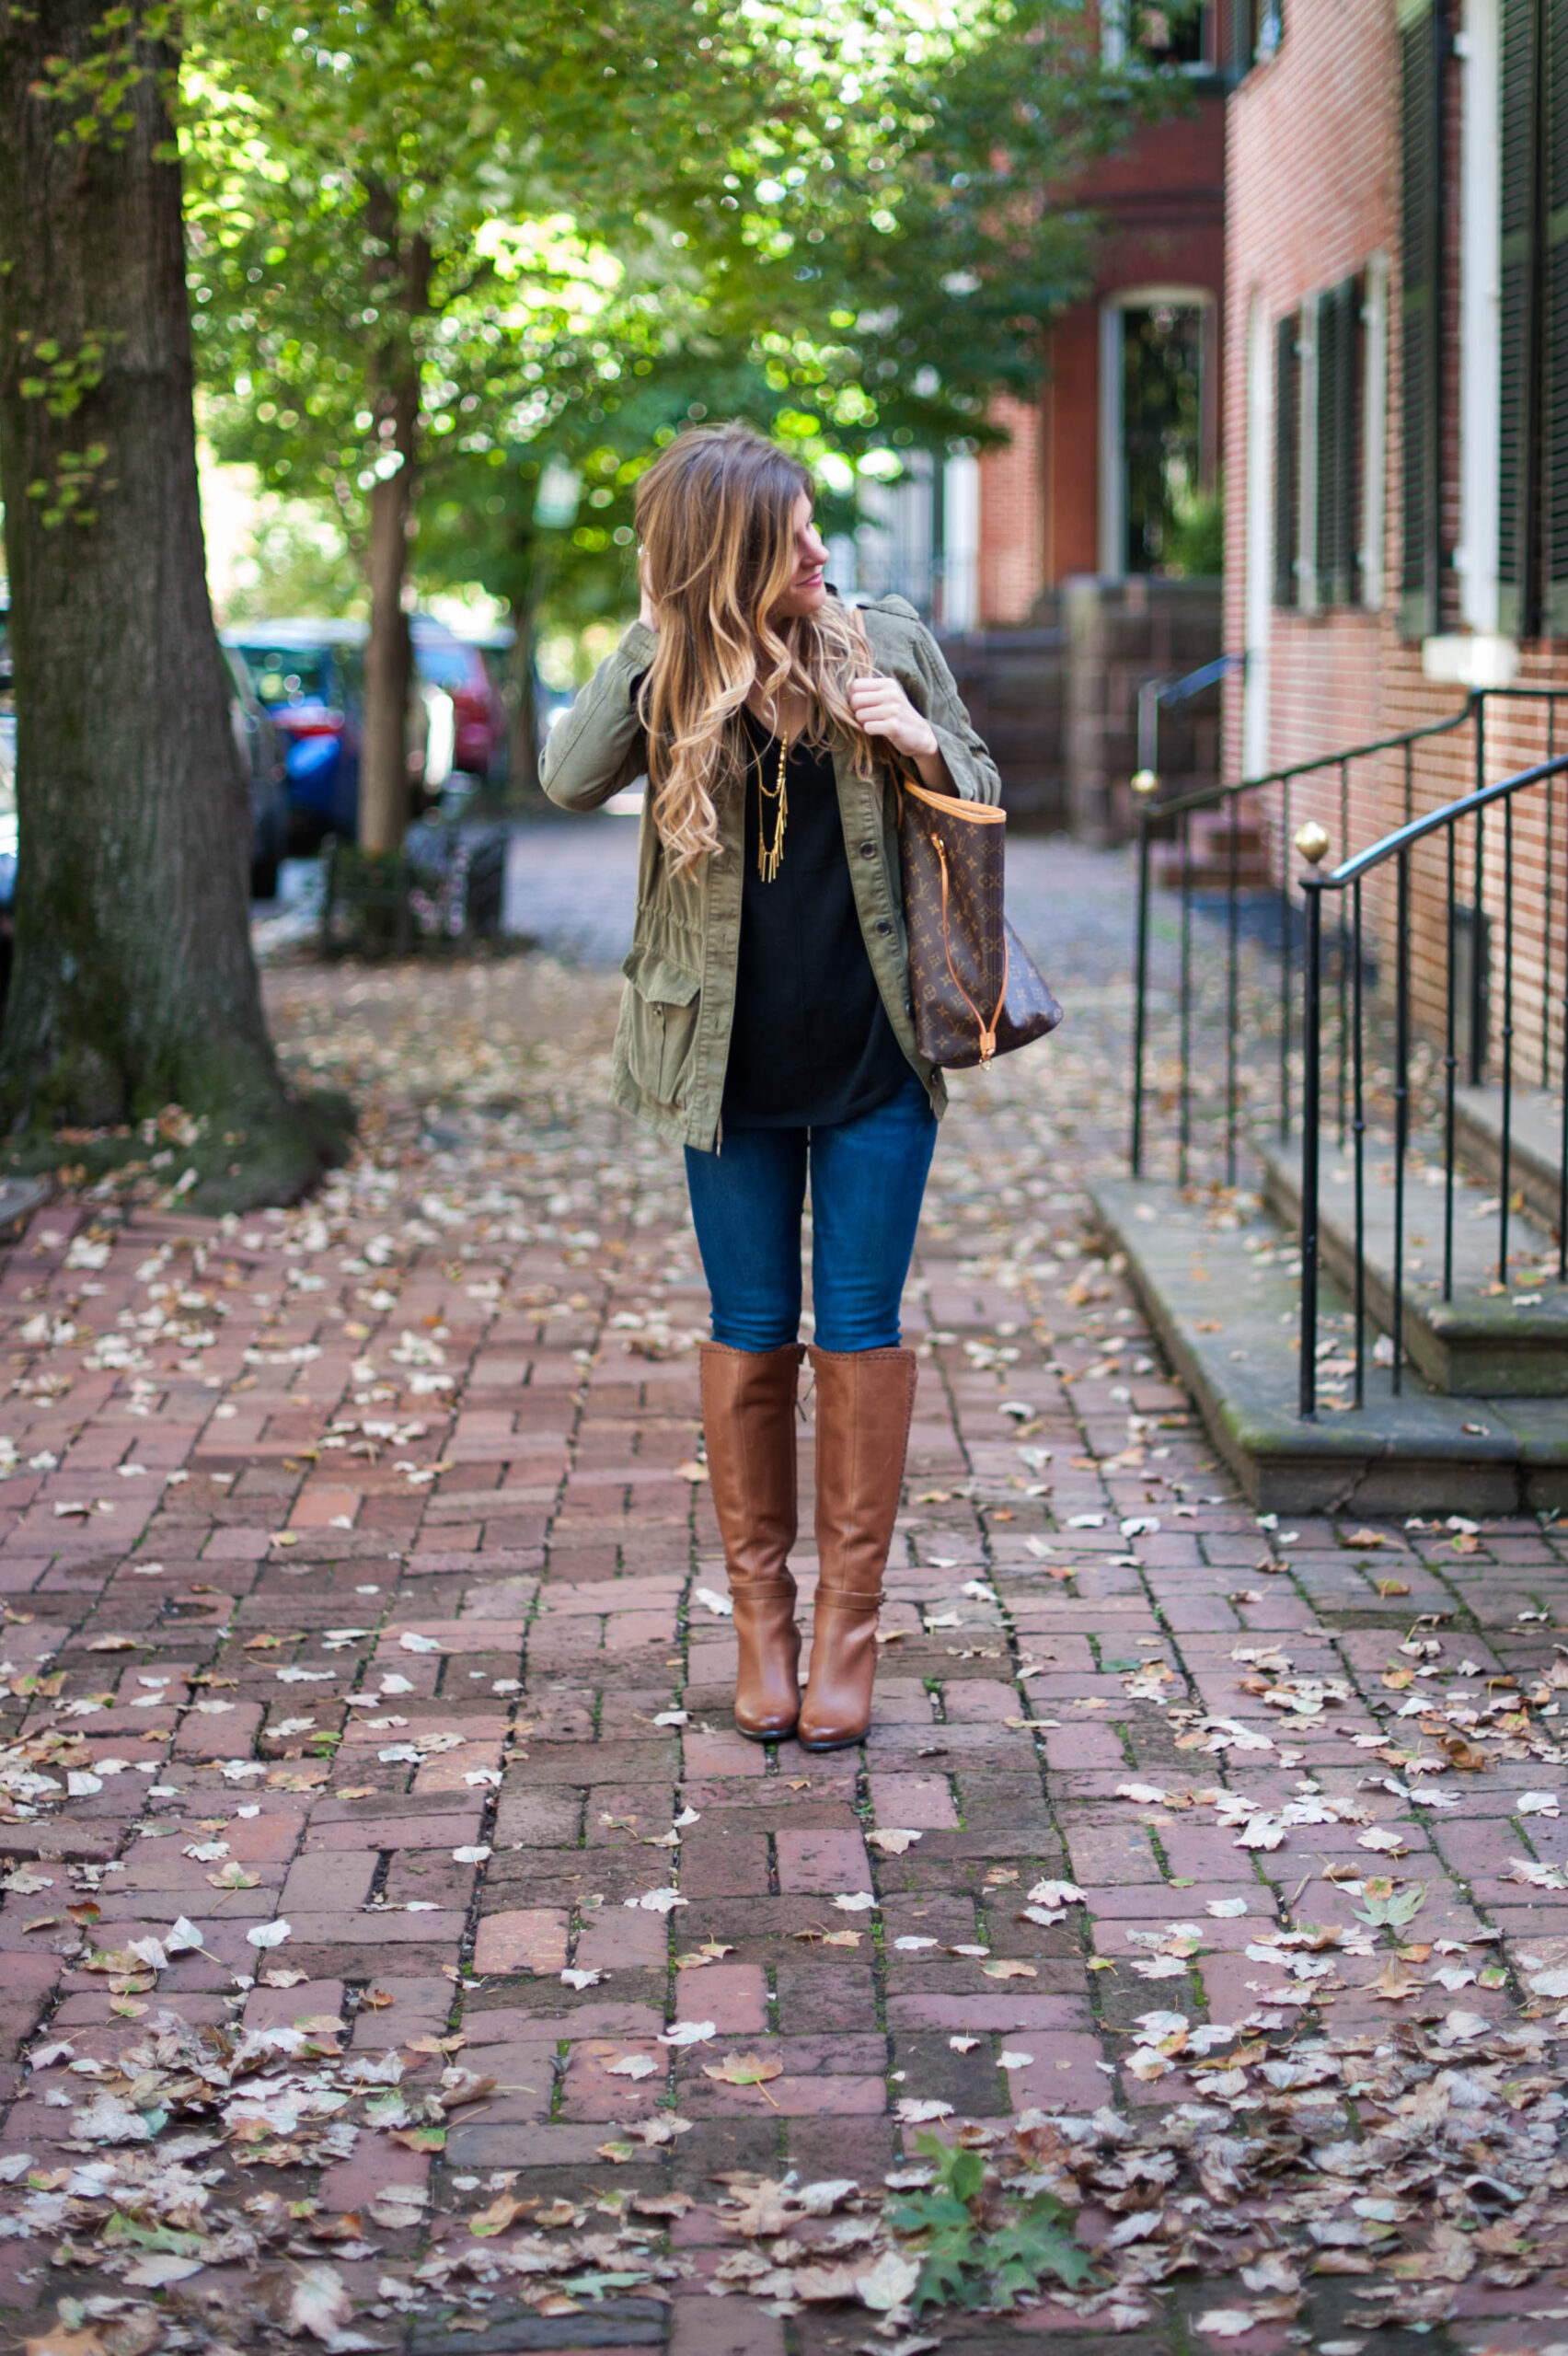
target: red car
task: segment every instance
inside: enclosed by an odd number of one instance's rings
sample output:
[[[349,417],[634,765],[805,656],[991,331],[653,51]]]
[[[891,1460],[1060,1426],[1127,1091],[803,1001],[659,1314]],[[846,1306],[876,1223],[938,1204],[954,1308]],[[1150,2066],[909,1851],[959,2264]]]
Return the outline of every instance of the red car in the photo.
[[[505,777],[509,714],[479,651],[429,617],[416,616],[411,622],[415,665],[421,681],[450,695],[454,705],[455,736],[452,768],[483,780]]]

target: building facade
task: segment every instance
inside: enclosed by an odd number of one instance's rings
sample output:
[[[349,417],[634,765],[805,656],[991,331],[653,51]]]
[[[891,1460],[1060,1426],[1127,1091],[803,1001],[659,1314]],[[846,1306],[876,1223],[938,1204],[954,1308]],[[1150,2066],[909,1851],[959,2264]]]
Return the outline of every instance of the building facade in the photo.
[[[1435,723],[1462,710],[1467,689],[1568,687],[1568,0],[1286,0],[1277,44],[1239,80],[1228,106],[1225,367],[1226,640],[1248,658],[1228,698],[1223,758],[1233,780]],[[1366,848],[1401,822],[1562,748],[1545,698],[1517,694],[1489,702],[1479,754],[1473,727],[1352,768],[1347,793],[1332,771],[1296,791],[1291,823],[1314,814],[1329,827],[1334,858]],[[1520,935],[1540,942],[1534,980],[1562,959],[1551,904],[1562,891],[1562,791],[1520,798],[1514,817],[1512,908]],[[1435,1010],[1447,955],[1445,881],[1418,872],[1417,1011]],[[1509,885],[1495,829],[1458,895],[1484,954]],[[1557,1064],[1562,1016],[1528,987],[1518,993],[1521,1053]]]
[[[917,458],[902,485],[869,488],[855,550],[836,550],[836,563],[870,594],[898,588],[947,631],[959,633],[1037,620],[1064,580],[1088,573],[1112,582],[1182,566],[1175,536],[1190,532],[1217,488],[1224,424],[1225,93],[1275,22],[1266,0],[1180,0],[1169,10],[1134,0],[1100,0],[1100,37],[1108,64],[1141,54],[1184,77],[1183,102],[1065,192],[1100,219],[1093,293],[1057,319],[1046,333],[1046,379],[1038,402],[998,401],[994,416],[1009,438],[980,457]]]

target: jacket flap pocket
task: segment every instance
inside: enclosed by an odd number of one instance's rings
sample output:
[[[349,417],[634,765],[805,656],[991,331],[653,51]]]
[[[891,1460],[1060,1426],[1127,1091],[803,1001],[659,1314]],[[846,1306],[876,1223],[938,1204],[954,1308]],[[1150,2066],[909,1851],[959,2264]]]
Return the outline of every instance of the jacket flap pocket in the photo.
[[[691,1005],[698,996],[701,980],[645,946],[634,946],[623,961],[621,971],[640,997],[649,1001],[682,1005]]]

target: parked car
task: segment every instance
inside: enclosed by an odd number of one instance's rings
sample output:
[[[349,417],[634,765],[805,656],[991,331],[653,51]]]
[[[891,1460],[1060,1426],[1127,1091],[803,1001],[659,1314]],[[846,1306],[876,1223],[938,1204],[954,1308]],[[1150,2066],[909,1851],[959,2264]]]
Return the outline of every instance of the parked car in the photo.
[[[505,702],[493,680],[479,645],[461,638],[431,617],[415,616],[411,629],[415,667],[421,685],[448,694],[454,706],[454,738],[450,767],[484,783],[504,778],[509,719]]]
[[[356,832],[359,774],[363,733],[363,656],[369,631],[365,623],[296,618],[245,623],[222,631],[223,644],[241,661],[265,714],[278,733],[286,755],[289,847],[313,850],[329,832],[352,841]],[[409,767],[420,798],[428,803],[442,796],[455,774],[480,782],[505,778],[509,710],[478,646],[463,640],[432,617],[416,614],[410,624],[415,675],[409,711]]]
[[[287,808],[283,757],[277,734],[236,653],[225,647],[224,653],[228,681],[231,726],[247,774],[251,813],[250,887],[253,897],[267,898],[276,895],[278,865],[285,848]],[[16,720],[8,606],[0,602],[0,934],[8,958],[10,921],[17,872]]]
[[[230,715],[236,742],[246,768],[251,813],[250,890],[252,898],[271,899],[277,895],[279,865],[288,848],[289,807],[285,755],[279,733],[257,692],[239,650],[225,645],[222,650],[231,685]]]
[[[362,651],[367,632],[363,623],[296,618],[241,624],[220,633],[224,645],[240,658],[259,702],[276,732],[284,752],[288,848],[314,850],[329,832],[352,839],[356,828],[362,730]]]

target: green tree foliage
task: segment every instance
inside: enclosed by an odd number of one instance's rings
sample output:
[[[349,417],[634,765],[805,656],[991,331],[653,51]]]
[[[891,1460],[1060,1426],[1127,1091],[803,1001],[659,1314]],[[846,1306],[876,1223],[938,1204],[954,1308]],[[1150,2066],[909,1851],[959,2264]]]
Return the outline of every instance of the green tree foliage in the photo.
[[[421,0],[317,0],[287,12],[249,0],[202,0],[191,75],[192,249],[197,331],[222,455],[253,460],[270,487],[329,502],[366,559],[373,604],[366,762],[369,840],[396,838],[406,655],[401,592],[418,479],[430,484],[428,560],[446,570],[452,510],[478,495],[483,516],[472,571],[525,619],[540,600],[539,553],[551,551],[550,595],[580,606],[625,595],[625,502],[659,435],[692,413],[743,413],[821,451],[995,438],[987,411],[999,390],[1027,395],[1042,371],[1042,324],[1087,286],[1092,223],[1065,198],[1075,174],[1178,88],[1175,76],[1106,75],[1078,0],[974,0],[968,8],[656,0],[593,22],[559,0],[522,12],[482,0],[455,14]],[[550,458],[585,470],[588,511],[568,535],[536,528],[536,484]]]

